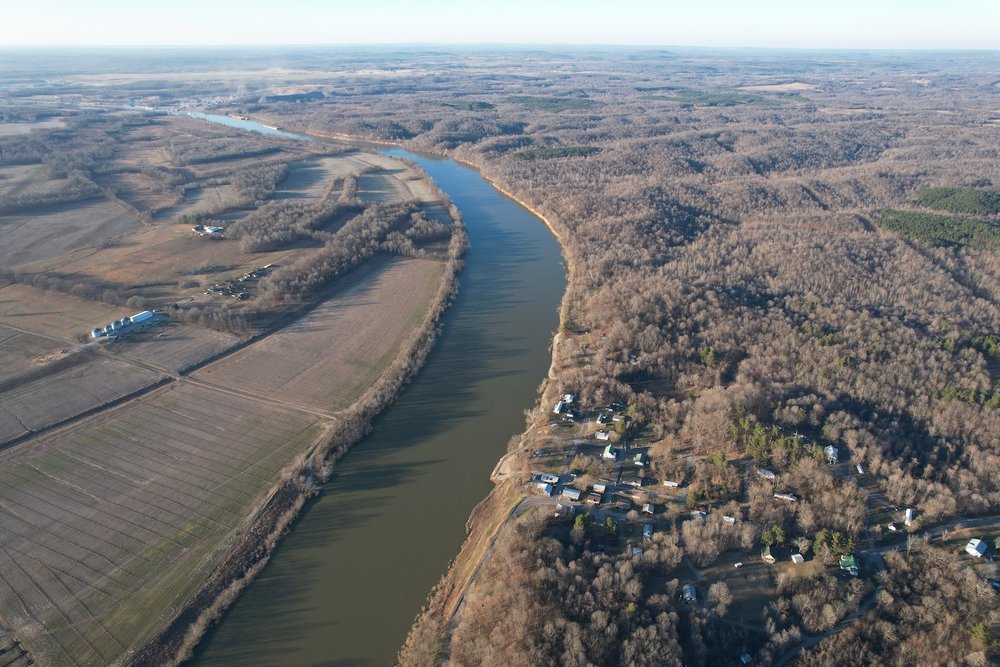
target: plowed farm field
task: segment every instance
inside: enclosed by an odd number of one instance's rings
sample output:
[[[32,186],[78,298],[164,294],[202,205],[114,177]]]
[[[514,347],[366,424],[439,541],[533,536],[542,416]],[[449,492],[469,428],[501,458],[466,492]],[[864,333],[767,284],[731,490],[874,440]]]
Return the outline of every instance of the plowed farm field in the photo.
[[[0,605],[0,620],[41,664],[103,665],[117,663],[125,653],[149,640],[167,617],[196,591],[238,531],[279,480],[280,472],[319,437],[323,424],[314,416],[238,396],[225,395],[185,383],[164,388],[57,434],[43,436],[26,445],[0,451]]]
[[[306,315],[283,329],[196,372],[194,377],[216,385],[234,389],[251,389],[263,396],[313,409],[335,411],[347,406],[371,385],[398,353],[403,341],[423,319],[441,278],[443,265],[435,261],[397,258],[377,261],[344,278],[346,285]]]

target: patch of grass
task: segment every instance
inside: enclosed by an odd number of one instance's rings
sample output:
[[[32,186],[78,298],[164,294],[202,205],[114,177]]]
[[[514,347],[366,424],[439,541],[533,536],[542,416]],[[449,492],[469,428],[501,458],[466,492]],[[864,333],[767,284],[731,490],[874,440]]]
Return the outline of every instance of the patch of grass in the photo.
[[[874,217],[874,222],[880,227],[894,231],[906,237],[939,247],[972,247],[981,249],[1000,250],[1000,226],[994,225],[965,217],[933,214],[912,211],[888,210],[877,213]]]
[[[967,188],[940,187],[922,189],[913,200],[913,204],[928,208],[962,214],[977,215],[987,215],[1000,214],[1000,192]]]
[[[601,149],[595,146],[567,146],[565,147],[543,148],[523,150],[513,154],[514,159],[525,160],[547,159],[569,157],[584,157],[598,153]]]
[[[588,109],[594,107],[596,103],[592,100],[579,98],[570,98],[535,96],[511,96],[508,101],[530,108],[546,111],[558,112],[568,110],[573,110]]]

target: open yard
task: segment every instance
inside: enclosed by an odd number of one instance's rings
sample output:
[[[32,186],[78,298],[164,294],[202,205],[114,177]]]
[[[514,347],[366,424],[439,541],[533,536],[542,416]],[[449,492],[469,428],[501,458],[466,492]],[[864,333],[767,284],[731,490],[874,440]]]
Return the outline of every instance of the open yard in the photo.
[[[163,389],[60,433],[0,453],[0,616],[0,620],[41,664],[112,664],[151,637],[166,616],[196,590],[239,529],[278,480],[280,471],[317,439],[321,429],[314,416],[189,385]]]
[[[344,408],[367,388],[396,356],[403,341],[420,324],[437,289],[443,268],[441,263],[426,260],[394,259],[374,262],[344,279],[329,298],[293,324],[195,373],[195,377],[217,385],[234,388],[251,388],[261,395],[316,409],[333,411]]]

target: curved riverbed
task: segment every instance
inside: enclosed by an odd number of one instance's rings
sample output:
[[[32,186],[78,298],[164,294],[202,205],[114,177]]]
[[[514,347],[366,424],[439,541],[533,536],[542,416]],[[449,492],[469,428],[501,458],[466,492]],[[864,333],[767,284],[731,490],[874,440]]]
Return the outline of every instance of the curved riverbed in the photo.
[[[464,216],[471,245],[456,300],[443,319],[441,334],[422,371],[375,423],[373,432],[341,459],[323,494],[303,512],[264,570],[200,644],[193,662],[198,665],[330,665],[357,667],[383,667],[392,663],[417,612],[465,538],[464,525],[474,505],[488,494],[490,473],[511,436],[523,429],[523,410],[534,405],[536,390],[549,365],[549,344],[558,322],[557,307],[567,282],[558,244],[539,218],[497,191],[473,169],[454,162],[393,149],[385,152],[417,162],[452,199]]]

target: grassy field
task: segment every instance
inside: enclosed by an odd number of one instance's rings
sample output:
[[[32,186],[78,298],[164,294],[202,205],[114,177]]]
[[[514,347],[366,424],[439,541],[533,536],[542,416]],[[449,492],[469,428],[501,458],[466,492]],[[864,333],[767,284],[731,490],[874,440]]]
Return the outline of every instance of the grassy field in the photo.
[[[194,377],[218,385],[235,389],[250,388],[264,396],[316,409],[333,411],[344,408],[370,386],[397,354],[403,341],[424,317],[429,300],[436,291],[443,270],[440,263],[426,260],[395,259],[375,262],[346,277],[331,297],[289,326],[195,373]]]
[[[194,591],[255,508],[278,480],[281,470],[312,443],[322,430],[315,417],[254,401],[186,385],[163,389],[67,431],[0,454],[0,616],[3,622],[42,664],[111,664],[150,638],[164,619]]]

